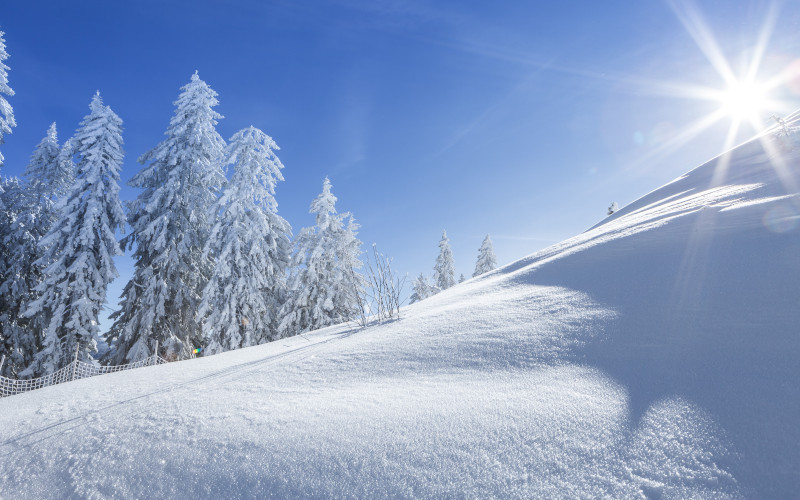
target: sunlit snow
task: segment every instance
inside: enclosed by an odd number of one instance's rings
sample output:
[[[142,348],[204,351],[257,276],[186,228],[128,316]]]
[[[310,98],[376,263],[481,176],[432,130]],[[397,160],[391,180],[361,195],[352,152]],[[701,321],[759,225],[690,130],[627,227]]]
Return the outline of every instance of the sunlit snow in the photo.
[[[713,497],[788,498],[800,488],[800,335],[800,232],[797,194],[787,192],[772,165],[777,154],[797,179],[799,148],[788,138],[770,139],[779,142],[769,155],[756,140],[733,151],[722,183],[715,173],[720,157],[623,208],[583,234],[403,309],[400,320],[364,329],[341,326],[220,355],[81,380],[0,400],[0,495],[4,498],[125,497],[129,498],[346,497],[700,498]]]

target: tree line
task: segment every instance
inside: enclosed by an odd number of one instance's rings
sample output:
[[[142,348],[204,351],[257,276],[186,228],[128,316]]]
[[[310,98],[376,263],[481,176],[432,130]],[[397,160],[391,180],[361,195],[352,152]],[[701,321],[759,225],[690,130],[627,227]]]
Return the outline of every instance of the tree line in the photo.
[[[422,273],[415,279],[412,285],[412,293],[410,297],[410,303],[418,302],[434,295],[456,284],[454,258],[445,229],[439,244],[439,251],[434,268],[434,272],[430,280]],[[486,235],[479,249],[475,268],[472,277],[476,277],[496,269],[497,262],[490,236]],[[459,279],[459,283],[466,280],[462,273]]]
[[[4,177],[0,183],[0,356],[6,356],[0,375],[29,378],[54,372],[75,358],[120,365],[145,359],[156,351],[167,359],[186,359],[200,346],[209,354],[255,345],[354,319],[365,325],[370,314],[388,318],[399,311],[402,282],[391,269],[390,261],[376,250],[364,273],[357,223],[351,213],[338,213],[330,179],[323,180],[322,191],[309,205],[316,225],[301,230],[293,239],[291,225],[277,213],[276,186],[283,178],[278,146],[271,137],[253,126],[240,130],[226,142],[217,132],[217,93],[195,73],[180,92],[163,141],[137,159],[142,166],[128,184],[141,190],[136,199],[123,204],[118,193],[123,156],[122,121],[96,92],[89,105],[89,111],[72,137],[60,144],[55,122],[35,149],[21,179]],[[132,249],[135,268],[123,291],[119,309],[110,316],[113,322],[101,347],[98,319],[109,283],[119,276],[113,259]],[[13,110],[4,96],[15,95],[8,83],[4,34],[0,31],[0,140],[16,126]],[[445,233],[430,294],[454,285],[452,256]],[[476,270],[495,266],[494,255]],[[115,234],[127,226],[131,229],[120,241]]]

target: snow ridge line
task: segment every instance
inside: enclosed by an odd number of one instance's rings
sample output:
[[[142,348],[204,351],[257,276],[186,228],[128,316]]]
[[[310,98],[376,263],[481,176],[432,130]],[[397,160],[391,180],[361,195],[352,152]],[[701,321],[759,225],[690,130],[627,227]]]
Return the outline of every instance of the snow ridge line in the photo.
[[[338,334],[312,343],[304,334],[299,334],[310,343],[270,356],[238,364],[198,377],[183,381],[160,390],[151,394],[162,392],[194,383],[223,377],[236,374],[241,371],[248,370],[258,367],[271,364],[276,361],[289,357],[293,355],[301,354],[308,350],[324,345],[336,340],[340,340],[350,336],[357,332],[357,330],[351,330],[351,331]],[[281,341],[279,340],[272,343]]]

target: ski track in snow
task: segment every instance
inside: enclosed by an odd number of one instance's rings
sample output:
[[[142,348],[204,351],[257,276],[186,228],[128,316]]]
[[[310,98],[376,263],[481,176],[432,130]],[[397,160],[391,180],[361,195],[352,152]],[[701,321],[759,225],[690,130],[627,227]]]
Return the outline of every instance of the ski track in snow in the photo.
[[[0,400],[0,495],[4,498],[223,498],[284,497],[321,498],[426,497],[527,498],[787,498],[800,488],[800,402],[797,325],[800,321],[800,238],[798,197],[786,191],[769,158],[755,141],[733,151],[725,176],[720,176],[718,158],[625,207],[585,233],[403,309],[402,319],[362,330],[341,326],[216,356],[85,379]],[[783,162],[798,174],[796,149],[783,148]]]

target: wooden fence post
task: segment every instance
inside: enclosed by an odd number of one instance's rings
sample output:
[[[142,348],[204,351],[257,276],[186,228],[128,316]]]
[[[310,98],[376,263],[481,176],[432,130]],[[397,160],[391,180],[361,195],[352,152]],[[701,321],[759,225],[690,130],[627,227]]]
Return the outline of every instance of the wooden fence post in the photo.
[[[6,356],[4,354],[0,360],[0,376],[2,376],[2,367],[3,367]]]
[[[72,380],[75,380],[77,370],[78,362],[78,358],[80,346],[79,343],[76,348],[76,352],[75,357],[73,363],[74,363],[72,376]]]

